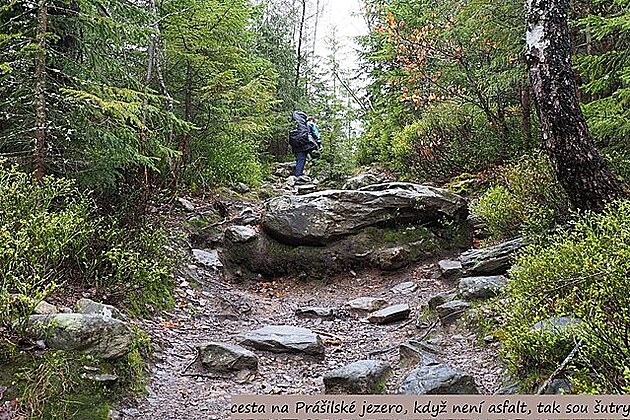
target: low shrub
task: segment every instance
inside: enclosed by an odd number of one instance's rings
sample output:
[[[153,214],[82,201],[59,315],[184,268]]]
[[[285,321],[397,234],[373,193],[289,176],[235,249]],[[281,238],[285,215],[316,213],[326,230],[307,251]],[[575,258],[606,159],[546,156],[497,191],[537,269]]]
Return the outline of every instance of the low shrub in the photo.
[[[425,113],[418,120],[409,115],[403,116],[398,124],[381,120],[380,116],[370,123],[368,130],[360,140],[357,155],[359,164],[378,162],[386,164],[403,178],[425,180],[446,180],[464,172],[475,173],[513,159],[528,151],[534,146],[523,137],[520,118],[507,117],[505,129],[500,129],[489,123],[485,115],[475,107],[443,104]]]
[[[26,351],[17,346],[25,321],[39,301],[50,296],[63,300],[63,294],[75,288],[92,290],[134,315],[145,314],[173,305],[171,268],[174,257],[167,255],[165,233],[136,215],[137,223],[129,224],[122,214],[102,215],[90,194],[79,190],[74,181],[50,176],[40,183],[33,181],[32,176],[14,168],[4,168],[0,161],[0,384],[11,384],[7,397],[18,401],[19,414],[31,418],[106,418],[111,404],[127,394],[141,392],[144,388],[146,358],[150,350],[149,338],[137,329],[131,352],[113,363],[96,360],[90,356],[62,351]],[[107,373],[114,373],[120,378],[114,385],[104,385],[81,376],[85,366],[95,366]]]
[[[579,349],[566,372],[576,386],[575,392],[624,392],[628,387],[627,372],[630,365],[630,296],[627,292],[630,287],[630,201],[620,201],[609,206],[603,214],[582,214],[570,229],[556,234],[545,242],[529,246],[518,259],[510,274],[510,281],[507,289],[506,320],[499,334],[505,346],[505,358],[513,373],[523,378],[528,377],[539,384],[562,363],[572,349],[579,343]],[[538,321],[561,316],[571,316],[583,321],[563,334],[551,335],[530,328]]]
[[[131,228],[123,226],[121,219],[111,216],[101,216],[89,194],[78,190],[74,181],[61,178],[48,177],[41,183],[34,182],[31,176],[15,168],[3,169],[0,163],[0,325],[14,326],[14,321],[30,314],[37,303],[65,284],[75,284],[89,288],[101,288],[104,295],[111,295],[131,312],[139,314],[172,305],[170,270],[172,259],[168,258],[164,249],[165,238],[161,231],[145,222]]]
[[[524,158],[515,164],[505,167],[498,171],[497,181],[471,208],[472,212],[485,222],[491,239],[497,240],[512,237],[522,233],[533,235],[547,232],[569,214],[569,203],[566,194],[555,178],[547,158],[539,153]]]
[[[48,295],[67,277],[71,277],[76,270],[78,261],[85,259],[91,239],[95,233],[96,225],[90,214],[89,202],[86,196],[79,193],[72,181],[48,177],[40,184],[33,183],[30,175],[21,172],[15,167],[3,170],[0,163],[0,323],[6,323],[15,318],[31,312],[35,303]]]

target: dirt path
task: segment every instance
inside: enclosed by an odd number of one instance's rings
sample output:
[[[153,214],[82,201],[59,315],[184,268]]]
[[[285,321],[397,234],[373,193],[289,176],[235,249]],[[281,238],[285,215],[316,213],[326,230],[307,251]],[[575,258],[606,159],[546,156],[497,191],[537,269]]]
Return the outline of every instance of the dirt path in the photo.
[[[151,334],[157,352],[147,398],[118,408],[118,419],[227,419],[231,394],[323,394],[323,374],[327,371],[363,358],[388,360],[394,372],[387,385],[387,392],[394,393],[407,370],[399,363],[398,346],[402,343],[424,336],[427,331],[416,327],[415,320],[420,308],[430,296],[454,286],[430,277],[435,265],[425,263],[389,275],[373,272],[358,274],[351,273],[326,281],[298,281],[290,279],[278,279],[270,283],[228,284],[218,274],[201,269],[189,268],[187,276],[180,277],[177,291],[177,307],[160,318],[141,322],[140,326]],[[269,324],[282,324],[306,327],[320,333],[326,344],[326,353],[324,359],[255,351],[259,358],[259,369],[255,377],[245,378],[207,376],[196,362],[196,345],[205,341],[219,341],[235,343],[235,335]],[[438,350],[438,357],[472,374],[481,393],[491,394],[498,389],[501,369],[497,364],[497,351],[493,345],[481,347],[477,346],[478,338],[467,330],[454,330],[452,326],[450,330],[436,328],[427,337]],[[360,296],[384,297],[391,303],[408,303],[412,309],[410,320],[383,326],[367,323],[359,316],[340,310],[332,321],[295,316],[295,309],[301,306],[320,306],[341,308],[345,302]],[[390,290],[393,285],[408,281],[414,282],[419,286],[414,293],[396,294]]]

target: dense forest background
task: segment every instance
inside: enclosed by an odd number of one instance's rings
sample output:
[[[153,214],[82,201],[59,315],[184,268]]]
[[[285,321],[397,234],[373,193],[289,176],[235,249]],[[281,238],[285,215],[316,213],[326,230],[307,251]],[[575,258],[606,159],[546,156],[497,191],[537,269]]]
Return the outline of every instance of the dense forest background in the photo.
[[[568,353],[529,337],[526,325],[535,317],[558,314],[570,307],[576,316],[594,320],[580,343],[586,348],[577,381],[582,392],[627,392],[630,363],[627,282],[630,216],[627,202],[619,201],[600,214],[579,212],[559,181],[546,151],[525,57],[525,11],[521,1],[457,0],[424,1],[365,0],[363,12],[371,32],[360,39],[362,74],[351,74],[339,66],[341,48],[333,30],[325,39],[329,56],[315,55],[323,4],[318,0],[204,0],[4,0],[0,6],[0,317],[7,336],[20,333],[14,320],[31,312],[35,302],[61,289],[101,288],[135,315],[149,314],[173,304],[169,283],[173,259],[165,249],[168,238],[151,206],[183,192],[211,197],[241,181],[255,188],[263,184],[274,163],[293,160],[287,140],[291,110],[300,109],[318,117],[325,144],[323,156],[312,172],[333,187],[363,166],[377,166],[395,173],[399,179],[445,186],[470,198],[473,213],[487,225],[488,243],[526,233],[535,245],[523,257],[508,294],[512,304],[502,328],[508,362],[517,370],[525,364],[552,371]],[[595,145],[623,186],[630,178],[630,3],[626,0],[573,1],[568,18],[577,96]],[[8,338],[0,358],[11,354]],[[534,304],[529,297],[533,292],[543,297]]]

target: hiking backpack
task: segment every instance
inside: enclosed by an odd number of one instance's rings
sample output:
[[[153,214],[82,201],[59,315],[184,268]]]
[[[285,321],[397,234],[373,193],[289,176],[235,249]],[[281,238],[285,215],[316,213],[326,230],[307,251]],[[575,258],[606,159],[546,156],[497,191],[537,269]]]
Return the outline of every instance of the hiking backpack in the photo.
[[[302,149],[306,148],[309,143],[309,128],[307,125],[307,118],[306,114],[300,111],[295,111],[292,115],[293,120],[296,122],[296,127],[290,131],[289,136],[289,143],[293,149]]]

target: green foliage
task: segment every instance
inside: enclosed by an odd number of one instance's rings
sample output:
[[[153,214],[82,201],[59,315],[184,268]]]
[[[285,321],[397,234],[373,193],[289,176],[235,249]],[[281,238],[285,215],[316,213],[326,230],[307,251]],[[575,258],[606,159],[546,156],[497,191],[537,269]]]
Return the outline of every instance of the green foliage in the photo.
[[[79,191],[74,181],[48,177],[40,184],[33,182],[30,175],[20,172],[15,166],[9,169],[0,169],[0,323],[10,325],[12,320],[30,314],[36,304],[60,286],[71,283],[100,287],[126,305],[132,313],[145,313],[172,305],[170,268],[171,260],[165,256],[165,238],[159,229],[142,224],[135,228],[122,227],[120,219],[99,217],[88,195]]]
[[[626,0],[620,1],[598,1],[590,14],[579,21],[580,28],[590,36],[588,50],[577,56],[578,69],[585,83],[582,89],[592,98],[584,108],[591,129],[596,138],[604,145],[612,143],[616,145],[630,135],[630,109],[629,105],[630,95],[630,61],[627,52],[630,47],[630,27],[628,23],[630,16],[630,3]]]
[[[16,1],[0,10],[0,20],[8,23],[2,26],[0,61],[5,71],[0,79],[0,92],[4,99],[0,104],[0,111],[3,121],[0,125],[0,153],[16,158],[26,167],[30,166],[33,130],[36,125],[35,86],[41,86],[44,113],[48,148],[45,152],[46,171],[75,178],[92,189],[111,188],[124,176],[139,168],[158,169],[175,154],[168,142],[171,133],[185,131],[190,128],[166,109],[164,98],[139,81],[144,79],[146,54],[143,50],[151,43],[150,13],[141,7],[125,1],[113,0],[104,5],[100,1],[88,0],[69,2],[52,0],[48,2],[48,32],[43,39],[37,39],[35,29],[39,23],[38,8],[25,1]],[[34,69],[40,55],[45,56],[47,73],[38,76]]]
[[[369,88],[375,110],[367,114],[368,126],[359,149],[359,163],[385,162],[407,177],[427,179],[444,179],[465,171],[477,171],[519,155],[535,146],[535,128],[531,129],[531,118],[521,107],[521,92],[527,88],[526,73],[520,57],[522,52],[521,17],[523,11],[520,3],[511,1],[492,2],[481,0],[469,2],[448,1],[439,3],[394,1],[385,5],[380,2],[368,2],[368,16],[373,20],[372,33],[363,42],[370,52],[365,56],[371,68],[373,82]]]
[[[583,343],[569,371],[585,391],[594,390],[604,393],[618,393],[629,387],[625,377],[630,357],[630,338],[627,326],[630,321],[630,297],[627,292],[630,286],[627,274],[630,267],[630,201],[620,201],[609,206],[602,215],[586,214],[579,217],[571,230],[562,232],[550,238],[548,243],[532,245],[518,258],[517,265],[511,272],[507,293],[509,301],[507,308],[506,321],[501,334],[505,346],[506,358],[513,372],[522,375],[533,374],[540,381],[558,366],[580,339]],[[571,334],[551,336],[530,330],[532,324],[552,316],[574,316],[584,322],[572,328]],[[572,340],[566,338],[572,334],[576,337]]]
[[[630,158],[626,140],[630,135],[630,62],[628,51],[630,47],[630,4],[627,0],[615,1],[604,0],[595,2],[588,10],[590,14],[578,20],[579,27],[585,34],[587,48],[582,48],[576,58],[577,69],[584,83],[581,87],[585,101],[583,108],[589,127],[603,154],[611,163],[612,169],[625,180],[630,179],[630,174],[628,162]]]
[[[145,315],[153,313],[157,310],[172,307],[174,302],[171,292],[173,286],[171,274],[171,269],[174,264],[173,257],[166,255],[165,246],[167,238],[161,230],[157,227],[144,224],[130,231],[120,227],[112,227],[107,233],[107,241],[100,255],[95,255],[91,263],[96,263],[93,273],[96,280],[95,285],[104,290],[113,298],[121,301],[129,312],[135,315]]]
[[[0,344],[0,350],[5,350],[5,356],[0,356],[1,366],[10,366],[11,370],[0,368],[0,382],[12,385],[5,397],[18,399],[20,412],[28,418],[66,418],[92,420],[97,419],[107,419],[113,404],[119,401],[121,397],[139,395],[144,392],[148,377],[145,360],[149,357],[151,348],[150,341],[144,332],[136,329],[136,334],[130,346],[130,352],[125,356],[112,362],[100,360],[90,355],[58,350],[46,350],[40,355],[27,354]],[[114,374],[120,378],[114,383],[100,383],[87,378],[86,374],[92,373],[85,368],[94,368],[100,373]]]
[[[346,136],[342,126],[344,117],[342,107],[326,107],[317,114],[319,118],[318,127],[323,139],[323,149],[320,158],[314,161],[312,170],[312,174],[318,178],[325,180],[325,183],[332,186],[340,187],[354,168],[355,162],[352,147],[352,138]],[[331,102],[335,102],[334,97],[326,98]],[[322,95],[320,99],[326,96]]]
[[[289,45],[281,34],[276,40],[270,28],[260,30],[268,36],[265,42],[254,36],[254,19],[260,8],[253,9],[249,1],[241,0],[227,4],[221,1],[171,0],[160,3],[158,8],[122,0],[111,0],[106,5],[94,0],[68,2],[50,0],[48,32],[43,40],[35,37],[38,20],[37,8],[24,1],[16,1],[0,8],[0,20],[7,23],[0,28],[0,107],[0,153],[16,159],[25,167],[30,167],[32,132],[36,124],[34,86],[46,87],[41,98],[45,103],[47,148],[45,158],[47,172],[74,178],[89,189],[113,191],[120,184],[139,184],[171,177],[204,187],[241,181],[256,185],[262,177],[260,155],[280,129],[277,94],[286,87],[291,65],[283,60]],[[35,65],[44,54],[48,72],[35,81]],[[257,51],[258,46],[270,52],[274,47],[278,43],[277,61],[270,62]],[[283,75],[282,86],[278,85],[278,74]]]
[[[337,33],[334,29],[327,39],[327,46],[330,53],[319,64],[317,71],[313,71],[309,82],[313,93],[308,108],[309,114],[315,116],[322,136],[323,152],[315,167],[313,173],[328,185],[339,188],[356,166],[356,141],[358,136],[356,124],[359,114],[357,107],[365,105],[357,103],[357,97],[355,92],[350,92],[352,84],[351,76],[345,75],[339,61],[342,51]]]
[[[73,271],[77,261],[86,257],[90,239],[95,232],[96,224],[90,219],[89,202],[87,197],[79,193],[73,181],[47,177],[41,185],[34,184],[30,175],[18,171],[15,166],[6,170],[0,166],[0,319],[6,322],[16,316],[30,313],[35,303],[50,293]]]
[[[492,240],[513,237],[520,233],[532,235],[539,234],[544,234],[555,226],[569,212],[569,204],[565,193],[556,180],[546,157],[540,153],[526,158],[513,165],[505,167],[499,172],[497,185],[491,187],[470,209],[485,222]]]
[[[527,146],[516,140],[510,141],[488,125],[486,118],[473,107],[444,104],[398,130],[394,127],[386,126],[381,127],[374,125],[362,139],[359,150],[359,162],[366,163],[373,161],[387,162],[391,168],[407,177],[425,179],[445,179],[464,172],[475,172],[483,170],[492,162],[500,162],[508,159],[527,149]]]
[[[186,182],[206,187],[242,181],[256,185],[262,180],[262,168],[259,155],[272,135],[272,123],[278,123],[277,114],[271,110],[276,104],[277,72],[267,59],[261,58],[254,48],[256,44],[247,28],[251,21],[250,17],[251,7],[247,0],[239,0],[228,4],[220,1],[202,2],[195,0],[168,0],[161,9],[164,19],[161,35],[165,43],[167,61],[179,64],[170,67],[166,77],[170,90],[174,92],[175,113],[195,127],[191,133],[182,134],[179,139],[179,150],[183,157],[178,169]]]

